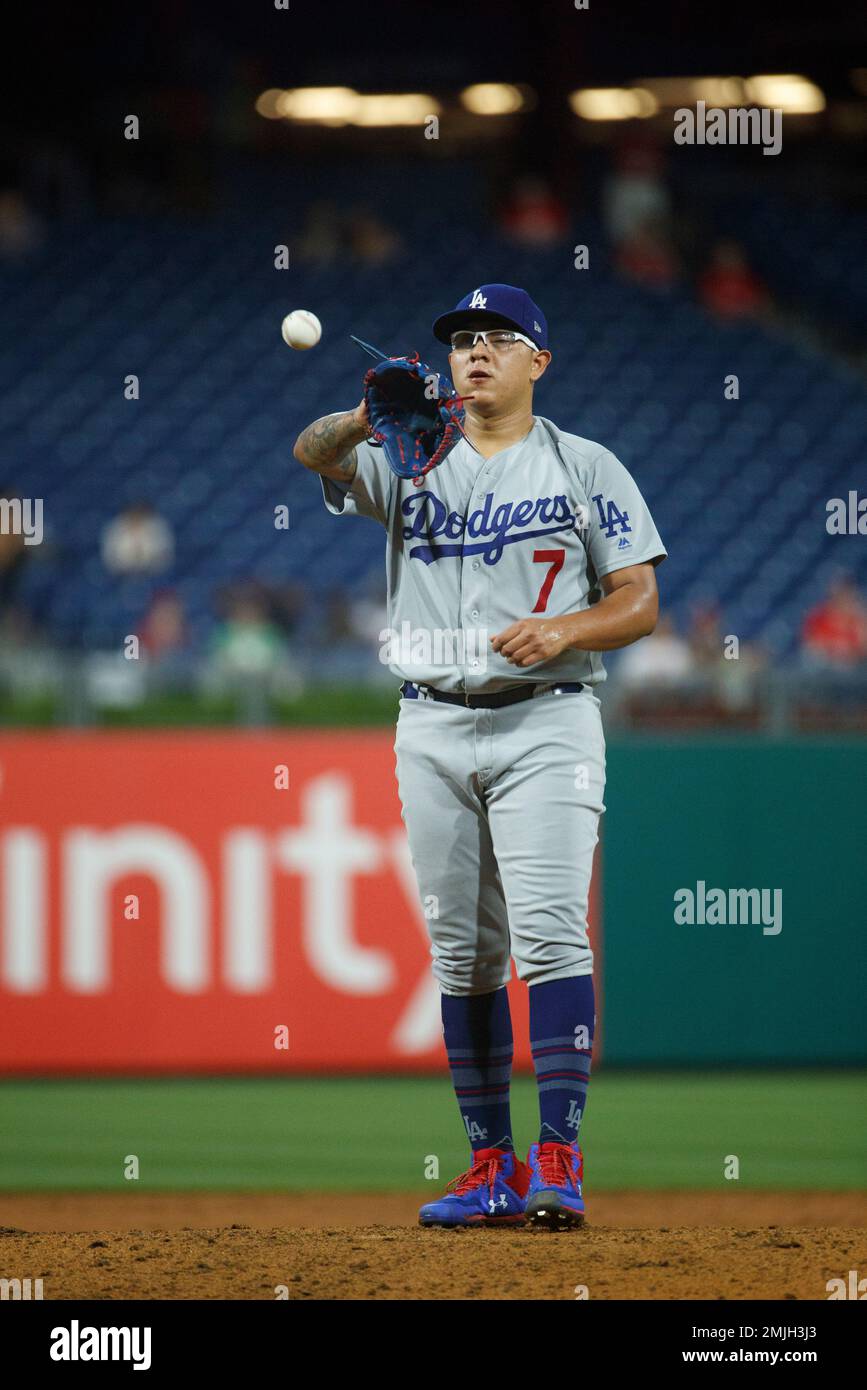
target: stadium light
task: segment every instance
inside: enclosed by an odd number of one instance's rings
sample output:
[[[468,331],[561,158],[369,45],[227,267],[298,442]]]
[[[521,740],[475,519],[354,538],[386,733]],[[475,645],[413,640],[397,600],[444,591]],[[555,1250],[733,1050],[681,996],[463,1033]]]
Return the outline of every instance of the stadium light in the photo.
[[[474,114],[485,116],[493,116],[511,114],[523,108],[525,101],[524,95],[519,87],[505,83],[481,83],[468,86],[461,94],[460,100],[465,109]]]
[[[592,121],[621,120],[653,116],[659,111],[659,104],[652,92],[645,88],[623,88],[580,89],[570,94],[569,101],[572,110],[583,119]]]
[[[255,108],[258,114],[266,119],[280,119],[279,100],[283,94],[282,89],[268,89],[260,94],[255,104]]]
[[[348,87],[281,89],[268,89],[260,95],[255,104],[257,113],[267,119],[283,119],[302,123],[335,126],[353,125],[365,127],[423,124],[428,117],[440,113],[439,103],[429,95],[421,93],[399,93],[365,94]]]
[[[704,100],[709,106],[724,107],[740,105],[744,96],[744,84],[742,78],[731,76],[643,78],[636,83],[637,88],[649,91],[661,108],[675,108],[692,105],[699,100]]]
[[[743,103],[745,94],[744,81],[739,77],[730,76],[726,77],[705,77],[689,79],[687,83],[689,94],[686,105],[701,100],[709,106],[720,108],[738,107]],[[682,105],[680,101],[673,105]]]
[[[284,90],[276,102],[279,115],[286,119],[318,123],[344,124],[353,118],[359,97],[358,93],[348,87],[323,87]]]
[[[788,114],[808,114],[825,110],[826,99],[820,88],[803,76],[795,74],[775,74],[771,75],[759,75],[748,78],[745,83],[746,95],[749,100],[760,106],[779,109]]]
[[[433,98],[421,93],[361,95],[352,119],[353,124],[366,127],[375,126],[416,125],[423,124],[430,116],[438,113],[440,108]]]

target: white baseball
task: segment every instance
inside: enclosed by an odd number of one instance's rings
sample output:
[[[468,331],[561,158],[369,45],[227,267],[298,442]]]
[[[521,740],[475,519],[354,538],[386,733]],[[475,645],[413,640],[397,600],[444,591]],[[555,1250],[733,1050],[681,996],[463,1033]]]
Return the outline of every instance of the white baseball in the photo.
[[[282,336],[287,345],[296,350],[306,350],[311,348],[319,342],[322,332],[321,324],[316,315],[309,311],[303,310],[294,310],[283,319],[281,330]]]

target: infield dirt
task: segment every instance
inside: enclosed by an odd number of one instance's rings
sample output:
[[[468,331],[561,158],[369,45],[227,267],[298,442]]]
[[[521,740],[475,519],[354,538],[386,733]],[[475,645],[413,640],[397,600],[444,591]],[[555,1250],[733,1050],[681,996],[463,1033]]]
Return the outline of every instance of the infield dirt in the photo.
[[[0,1277],[42,1278],[44,1299],[424,1299],[576,1299],[584,1288],[589,1299],[827,1299],[826,1281],[867,1269],[867,1194],[607,1192],[596,1197],[588,1224],[579,1231],[556,1233],[531,1230],[424,1231],[415,1224],[419,1196],[383,1194],[7,1194],[0,1204]]]

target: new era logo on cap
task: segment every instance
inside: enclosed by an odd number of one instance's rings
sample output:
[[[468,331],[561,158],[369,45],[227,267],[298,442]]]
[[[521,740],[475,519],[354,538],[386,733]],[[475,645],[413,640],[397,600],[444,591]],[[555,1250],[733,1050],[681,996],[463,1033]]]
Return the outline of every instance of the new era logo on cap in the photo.
[[[547,323],[544,315],[525,290],[504,284],[490,284],[478,287],[459,301],[454,310],[440,316],[433,325],[433,331],[438,340],[448,344],[454,331],[468,325],[470,320],[488,320],[491,327],[512,327],[530,337],[538,347],[547,349]]]

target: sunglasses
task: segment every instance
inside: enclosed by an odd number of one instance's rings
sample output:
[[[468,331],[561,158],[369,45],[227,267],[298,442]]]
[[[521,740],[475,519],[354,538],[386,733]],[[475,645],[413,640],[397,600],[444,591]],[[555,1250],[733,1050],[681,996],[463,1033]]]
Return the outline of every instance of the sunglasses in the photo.
[[[463,352],[471,350],[480,338],[484,345],[496,351],[508,350],[515,342],[524,342],[534,351],[538,350],[536,344],[526,336],[514,330],[494,329],[485,331],[476,331],[464,330],[453,333],[450,339],[452,351]]]

